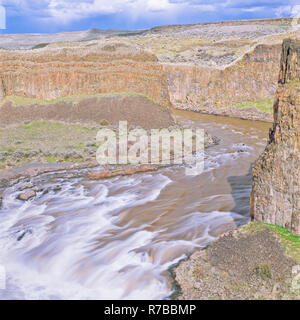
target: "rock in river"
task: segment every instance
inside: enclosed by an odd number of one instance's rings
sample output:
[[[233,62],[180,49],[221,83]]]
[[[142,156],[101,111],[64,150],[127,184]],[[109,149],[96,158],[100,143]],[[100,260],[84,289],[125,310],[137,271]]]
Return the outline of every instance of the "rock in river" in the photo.
[[[18,198],[19,200],[26,201],[36,196],[36,192],[33,190],[28,190],[24,192],[19,195]]]

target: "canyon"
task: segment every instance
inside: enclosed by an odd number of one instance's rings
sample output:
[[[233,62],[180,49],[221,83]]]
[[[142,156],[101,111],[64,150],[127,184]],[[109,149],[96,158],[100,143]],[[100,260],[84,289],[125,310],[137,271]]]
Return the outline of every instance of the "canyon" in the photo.
[[[299,288],[294,285],[295,272],[300,261],[299,250],[300,222],[300,69],[300,42],[298,38],[284,40],[282,45],[278,86],[274,103],[274,121],[273,126],[269,133],[269,140],[265,149],[254,164],[252,171],[252,189],[250,197],[250,215],[253,221],[243,226],[222,234],[219,238],[204,249],[194,253],[185,261],[180,262],[173,270],[174,278],[180,289],[177,293],[177,298],[185,300],[194,299],[290,299],[299,300]]]
[[[280,62],[281,44],[283,39],[296,35],[299,28],[292,25],[292,19],[277,19],[224,22],[220,23],[159,27],[147,30],[139,30],[135,32],[107,31],[92,29],[88,31],[50,35],[0,35],[2,49],[0,49],[0,97],[3,101],[18,97],[18,105],[39,104],[45,101],[67,97],[111,93],[122,93],[127,92],[140,94],[163,106],[214,114],[229,115],[247,119],[272,121],[272,102],[277,86],[277,75]]]
[[[299,292],[291,289],[292,268],[300,262],[299,243],[299,195],[300,61],[300,40],[284,40],[299,36],[299,27],[292,24],[292,19],[270,19],[159,27],[146,30],[129,31],[92,29],[87,31],[45,35],[0,35],[0,170],[0,206],[0,262],[6,264],[9,277],[6,291],[0,292],[0,299],[143,299],[299,299]],[[184,128],[203,129],[209,142],[204,153],[204,170],[202,174],[185,175],[186,165],[129,167],[99,166],[95,159],[97,144],[95,138],[99,129],[114,129],[120,120],[126,119],[133,128]],[[267,133],[273,120],[274,124],[265,150]],[[238,118],[263,121],[242,121]],[[250,213],[254,221],[249,222]]]

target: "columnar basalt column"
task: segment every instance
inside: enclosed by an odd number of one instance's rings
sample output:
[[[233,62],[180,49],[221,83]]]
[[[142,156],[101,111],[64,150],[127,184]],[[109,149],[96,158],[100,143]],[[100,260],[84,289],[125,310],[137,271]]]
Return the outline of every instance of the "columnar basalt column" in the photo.
[[[300,236],[300,40],[294,39],[288,39],[283,42],[280,71],[278,86],[274,107],[274,122],[273,127],[270,131],[270,136],[268,144],[265,150],[256,163],[253,169],[253,185],[251,197],[251,217],[256,220],[279,225],[291,230],[294,234]]]

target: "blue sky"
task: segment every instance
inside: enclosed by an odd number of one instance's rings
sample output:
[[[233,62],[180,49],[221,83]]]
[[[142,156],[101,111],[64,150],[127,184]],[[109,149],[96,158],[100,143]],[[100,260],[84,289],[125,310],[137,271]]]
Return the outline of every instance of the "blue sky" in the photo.
[[[142,0],[0,0],[0,5],[6,9],[6,30],[0,30],[1,33],[46,33],[66,31],[86,30],[91,28],[110,29],[139,29],[148,28],[159,25],[195,23],[242,19],[270,18],[279,17],[300,16],[300,0],[224,0]]]

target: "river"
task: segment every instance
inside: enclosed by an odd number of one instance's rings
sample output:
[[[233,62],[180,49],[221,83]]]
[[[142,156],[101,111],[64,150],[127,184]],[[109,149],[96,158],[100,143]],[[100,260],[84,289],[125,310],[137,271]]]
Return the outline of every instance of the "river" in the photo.
[[[6,189],[3,195],[3,204],[0,210],[0,264],[5,266],[7,278],[5,290],[0,290],[0,299],[165,299],[172,293],[172,287],[168,275],[169,268],[192,252],[205,246],[223,232],[245,223],[249,220],[249,196],[251,189],[250,167],[265,147],[270,124],[182,111],[175,111],[177,118],[184,123],[194,127],[204,128],[209,133],[220,138],[220,143],[207,149],[205,155],[205,169],[202,174],[194,176],[186,176],[184,167],[176,166],[162,169],[154,173],[138,174],[126,177],[118,177],[101,181],[89,181],[85,178],[86,170],[45,174],[31,179],[33,184],[42,188],[35,200],[24,202],[15,199],[23,182]]]

